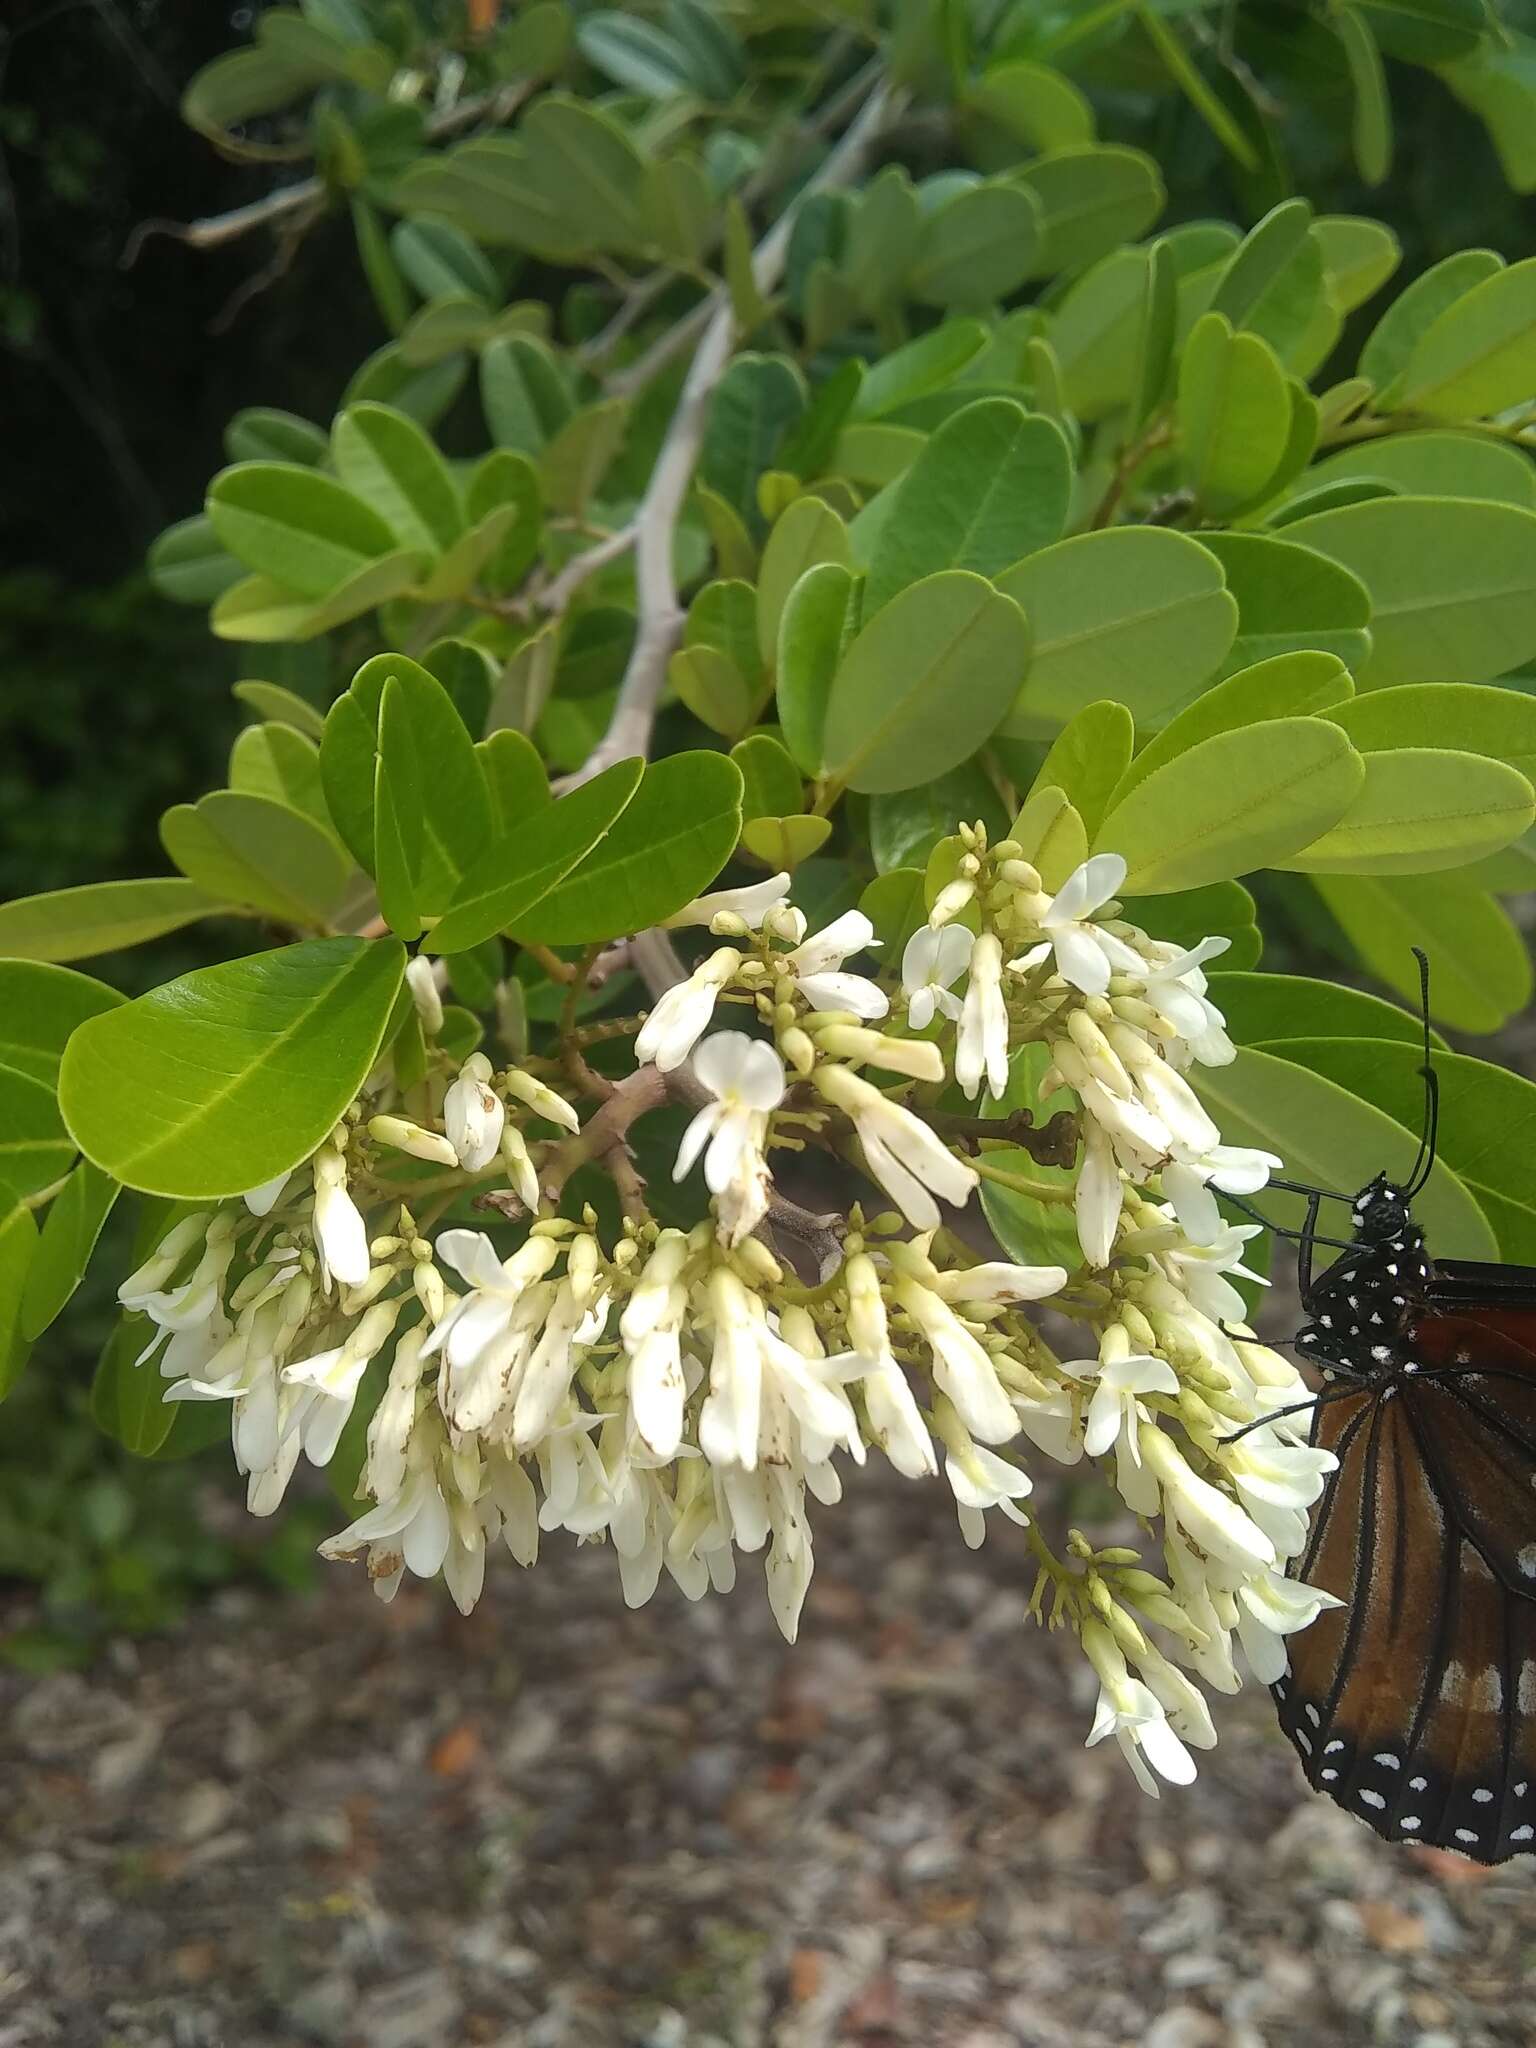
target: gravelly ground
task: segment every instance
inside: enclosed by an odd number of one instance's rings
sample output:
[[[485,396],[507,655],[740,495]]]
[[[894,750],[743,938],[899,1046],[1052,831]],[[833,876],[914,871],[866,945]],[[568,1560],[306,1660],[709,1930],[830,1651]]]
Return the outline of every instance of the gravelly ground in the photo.
[[[625,1614],[608,1556],[555,1545],[532,1574],[508,1565],[471,1622],[419,1589],[384,1610],[340,1567],[311,1602],[227,1595],[171,1639],[122,1645],[90,1674],[0,1682],[0,2046],[336,2048],[756,2048],[1119,2048],[1511,2047],[1536,2041],[1536,1863],[1487,1875],[1434,1852],[1395,1852],[1305,1788],[1260,1696],[1221,1706],[1222,1741],[1192,1791],[1144,1801],[1111,1746],[1085,1752],[1089,1680],[1063,1646],[1025,1626],[1021,1555],[1005,1536],[972,1558],[931,1496],[877,1475],[820,1522],[819,1567],[799,1647],[782,1646],[750,1577],[729,1602],[690,1607],[667,1585],[643,1614]]]

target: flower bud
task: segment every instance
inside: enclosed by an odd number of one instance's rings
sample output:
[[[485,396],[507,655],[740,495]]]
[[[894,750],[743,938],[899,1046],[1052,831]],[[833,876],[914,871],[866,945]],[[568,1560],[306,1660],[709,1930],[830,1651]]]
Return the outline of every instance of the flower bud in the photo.
[[[887,1071],[928,1082],[942,1082],[945,1075],[943,1056],[936,1044],[927,1040],[898,1038],[857,1025],[839,1023],[817,1031],[816,1040],[821,1050],[836,1057],[867,1062]]]
[[[424,1036],[434,1038],[441,1030],[444,1019],[443,1007],[432,963],[420,956],[416,956],[409,962],[405,971],[407,981]]]
[[[369,1134],[377,1141],[425,1161],[457,1167],[459,1160],[453,1146],[446,1137],[429,1131],[409,1120],[389,1115],[378,1115],[369,1120]]]
[[[514,1067],[503,1076],[503,1086],[506,1092],[520,1100],[544,1120],[558,1125],[574,1133],[580,1129],[580,1119],[574,1107],[563,1097],[534,1077]]]

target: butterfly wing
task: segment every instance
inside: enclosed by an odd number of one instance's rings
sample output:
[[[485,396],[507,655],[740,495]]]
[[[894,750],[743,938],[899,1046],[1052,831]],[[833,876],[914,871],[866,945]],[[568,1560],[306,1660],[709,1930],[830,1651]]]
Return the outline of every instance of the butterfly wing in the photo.
[[[1461,1317],[1424,1315],[1414,1325],[1427,1377],[1378,1383],[1319,1408],[1313,1437],[1340,1457],[1298,1574],[1346,1602],[1290,1641],[1291,1671],[1275,1688],[1282,1726],[1301,1756],[1309,1781],[1389,1839],[1425,1841],[1492,1863],[1532,1848],[1536,1829],[1536,1600],[1524,1591],[1523,1550],[1536,1536],[1536,1358],[1514,1342]],[[1470,1370],[1458,1354],[1474,1349],[1482,1370]]]

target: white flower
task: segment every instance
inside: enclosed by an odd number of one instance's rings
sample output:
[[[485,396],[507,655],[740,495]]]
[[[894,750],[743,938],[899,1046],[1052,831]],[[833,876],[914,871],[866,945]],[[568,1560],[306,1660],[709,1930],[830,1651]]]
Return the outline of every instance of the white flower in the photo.
[[[1208,937],[1187,952],[1158,945],[1156,952],[1161,956],[1143,969],[1146,1000],[1173,1027],[1196,1060],[1207,1065],[1226,1065],[1235,1058],[1235,1049],[1226,1032],[1224,1015],[1209,999],[1202,963],[1225,952],[1232,942],[1224,937]]]
[[[1210,1186],[1230,1194],[1248,1196],[1264,1188],[1271,1172],[1283,1166],[1281,1158],[1265,1151],[1216,1143],[1200,1155],[1179,1154],[1162,1169],[1161,1180],[1164,1195],[1173,1206],[1185,1235],[1198,1245],[1213,1245],[1224,1228],[1223,1218]]]
[[[681,1139],[672,1178],[679,1181],[689,1172],[707,1143],[704,1178],[712,1193],[723,1194],[738,1171],[745,1151],[760,1151],[766,1116],[782,1101],[786,1085],[783,1064],[771,1045],[734,1030],[711,1035],[695,1052],[692,1067],[697,1078],[715,1099],[697,1112]]]
[[[597,1292],[597,1243],[589,1235],[573,1239],[568,1252],[566,1278],[557,1289],[538,1338],[520,1374],[512,1415],[513,1446],[519,1451],[529,1451],[548,1433],[568,1396],[573,1377],[588,1347],[602,1336],[608,1313],[608,1297]]]
[[[1156,1262],[1199,1312],[1219,1326],[1243,1323],[1248,1310],[1242,1296],[1225,1276],[1232,1273],[1264,1287],[1270,1283],[1241,1264],[1246,1242],[1261,1233],[1260,1225],[1220,1226],[1210,1241],[1174,1245],[1156,1254]]]
[[[870,1171],[916,1229],[936,1229],[942,1218],[933,1197],[937,1195],[956,1207],[965,1205],[980,1176],[948,1150],[924,1121],[902,1106],[887,1100],[877,1088],[845,1067],[818,1067],[813,1081],[821,1094],[851,1118]]]
[[[1284,1676],[1289,1666],[1283,1637],[1310,1625],[1322,1611],[1345,1604],[1331,1594],[1271,1570],[1245,1582],[1238,1590],[1237,1626],[1245,1657],[1257,1681],[1269,1686]]]
[[[927,1028],[936,1011],[955,1022],[962,1016],[962,1000],[952,992],[954,984],[968,968],[975,937],[965,926],[950,924],[937,929],[925,925],[910,936],[902,957],[902,983],[907,1002],[908,1021],[915,1032]]]
[[[482,1429],[493,1419],[534,1347],[550,1298],[550,1288],[538,1285],[560,1255],[556,1241],[547,1235],[531,1235],[512,1256],[503,1262],[485,1233],[456,1229],[443,1232],[436,1241],[437,1257],[470,1283],[471,1291],[447,1312],[423,1347],[423,1358],[442,1350],[448,1366],[448,1416],[458,1430]]]
[[[686,980],[671,987],[660,997],[634,1042],[637,1063],[653,1062],[661,1072],[669,1072],[683,1064],[710,1023],[721,988],[733,979],[741,964],[741,954],[731,947],[718,948]]]
[[[952,1304],[1013,1303],[1041,1300],[1059,1292],[1065,1285],[1068,1275],[1061,1266],[1028,1266],[1002,1261],[987,1261],[972,1266],[939,1273],[932,1284],[945,1301]]]
[[[1009,1019],[1002,992],[1002,946],[995,936],[987,932],[977,939],[971,952],[969,981],[961,1015],[955,1055],[955,1077],[965,1094],[974,1099],[980,1091],[984,1079],[992,1095],[1001,1098],[1007,1087],[1009,1075]]]
[[[629,1400],[636,1427],[648,1449],[663,1460],[675,1457],[682,1438],[686,1385],[680,1350],[680,1329],[688,1298],[681,1277],[689,1252],[687,1237],[677,1230],[665,1230],[659,1236],[620,1319],[620,1335],[629,1363]]]
[[[884,992],[868,978],[838,971],[845,959],[876,944],[873,924],[865,914],[856,910],[847,912],[784,956],[783,965],[794,978],[800,992],[815,1010],[847,1011],[869,1020],[885,1016],[890,1004]]]
[[[1096,1118],[1089,1116],[1082,1123],[1083,1155],[1074,1192],[1074,1211],[1078,1239],[1089,1267],[1102,1268],[1110,1262],[1123,1204],[1123,1185],[1110,1134]]]
[[[1159,1795],[1154,1771],[1170,1783],[1190,1784],[1197,1775],[1194,1760],[1169,1723],[1163,1706],[1149,1686],[1130,1677],[1124,1658],[1104,1625],[1092,1621],[1082,1628],[1083,1647],[1100,1678],[1101,1686],[1094,1722],[1085,1746],[1093,1746],[1113,1734],[1142,1790],[1156,1799]]]
[[[1054,953],[1057,972],[1072,986],[1089,995],[1104,995],[1112,973],[1118,971],[1144,972],[1144,962],[1122,941],[1090,922],[1091,914],[1117,895],[1127,872],[1127,863],[1117,854],[1101,854],[1092,857],[1075,870],[1037,917],[1044,938],[1010,965],[1015,972],[1026,972]]]
[[[261,1185],[246,1191],[241,1198],[250,1213],[259,1218],[266,1217],[276,1205],[292,1174],[292,1169],[287,1169]]]
[[[1006,1441],[1018,1433],[1019,1419],[988,1353],[936,1292],[904,1274],[895,1283],[895,1298],[921,1331],[933,1354],[935,1380],[973,1436],[988,1444]]]
[[[1136,1030],[1117,1022],[1110,1025],[1105,1035],[1127,1071],[1144,1107],[1166,1130],[1173,1146],[1180,1148],[1184,1157],[1201,1157],[1220,1145],[1220,1133],[1190,1086]]]
[[[1141,1458],[1162,1488],[1165,1515],[1194,1545],[1212,1559],[1246,1574],[1275,1563],[1275,1545],[1229,1496],[1194,1473],[1167,1433],[1151,1427],[1139,1435]]]
[[[1128,1353],[1098,1365],[1095,1387],[1088,1405],[1084,1430],[1084,1447],[1089,1456],[1102,1457],[1122,1440],[1133,1462],[1140,1465],[1139,1430],[1149,1416],[1137,1397],[1150,1391],[1178,1395],[1180,1382],[1165,1360],[1151,1355]]]
[[[1337,1457],[1329,1450],[1280,1441],[1270,1429],[1255,1429],[1221,1447],[1221,1460],[1250,1516],[1283,1556],[1295,1555],[1305,1547],[1308,1531],[1308,1511],[1321,1495],[1328,1475],[1337,1468]]]
[[[580,1119],[574,1107],[563,1097],[539,1080],[517,1068],[511,1068],[503,1075],[504,1089],[532,1109],[536,1115],[573,1133],[580,1130]]]
[[[792,884],[788,872],[781,872],[755,884],[714,892],[696,899],[661,922],[666,929],[711,924],[715,916],[725,913],[740,920],[749,931],[759,929],[766,914],[786,898]]]
[[[431,1578],[442,1568],[452,1533],[448,1506],[439,1483],[432,1454],[417,1455],[413,1444],[410,1468],[400,1488],[320,1545],[320,1554],[330,1560],[354,1558],[365,1550],[384,1545],[418,1577]],[[370,1557],[370,1576],[376,1568]]]
[[[772,1463],[792,1458],[795,1447],[774,1441],[772,1406],[778,1402],[811,1439],[808,1455],[819,1460],[831,1445],[842,1444],[862,1463],[864,1452],[851,1406],[841,1388],[826,1384],[824,1361],[809,1362],[770,1327],[762,1304],[727,1267],[716,1267],[707,1287],[716,1334],[709,1369],[709,1389],[699,1419],[699,1446],[713,1465],[754,1471],[765,1448]]]
[[[388,1383],[370,1422],[367,1442],[366,1481],[369,1492],[377,1499],[395,1493],[405,1481],[409,1440],[416,1421],[417,1401],[422,1367],[421,1348],[427,1331],[419,1325],[403,1334],[398,1341]]]
[[[313,1169],[315,1182],[313,1228],[321,1263],[323,1283],[328,1290],[333,1281],[348,1286],[359,1286],[367,1279],[370,1268],[367,1231],[362,1216],[347,1191],[345,1159],[337,1151],[327,1148],[316,1155]]]
[[[404,974],[425,1037],[433,1038],[441,1031],[444,1019],[443,1007],[432,963],[419,955],[409,961]]]
[[[943,1056],[935,1042],[876,1031],[862,1025],[833,1023],[822,1026],[816,1033],[816,1045],[825,1054],[841,1059],[871,1064],[885,1071],[936,1084],[945,1079]]]
[[[370,1306],[342,1345],[284,1367],[282,1377],[286,1384],[314,1390],[314,1398],[306,1405],[299,1422],[305,1455],[319,1468],[329,1463],[354,1404],[357,1390],[367,1366],[391,1335],[404,1300],[398,1298]]]
[[[847,1321],[852,1350],[829,1361],[832,1368],[862,1381],[866,1415],[873,1440],[900,1473],[915,1478],[933,1474],[937,1468],[932,1441],[907,1375],[890,1348],[886,1310],[877,1269],[867,1254],[859,1253],[848,1258],[843,1275],[848,1301]]]
[[[445,1132],[463,1170],[478,1173],[497,1155],[506,1119],[505,1104],[489,1085],[493,1069],[490,1061],[484,1054],[474,1053],[465,1061],[456,1080],[446,1090],[443,1103]]]
[[[1023,1471],[995,1453],[967,1440],[957,1448],[951,1447],[946,1458],[945,1473],[955,1498],[962,1538],[970,1549],[980,1548],[985,1538],[985,1511],[995,1508],[1021,1527],[1029,1518],[1013,1504],[1031,1493],[1033,1484]]]

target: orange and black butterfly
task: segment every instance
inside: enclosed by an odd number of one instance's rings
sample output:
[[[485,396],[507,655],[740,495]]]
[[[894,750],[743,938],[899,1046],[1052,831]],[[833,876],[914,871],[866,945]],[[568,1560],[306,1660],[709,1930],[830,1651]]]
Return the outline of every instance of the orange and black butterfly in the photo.
[[[1419,956],[1426,979],[1426,1116],[1419,1160],[1405,1185],[1379,1176],[1350,1201],[1348,1238],[1318,1236],[1320,1203],[1348,1198],[1284,1183],[1309,1198],[1298,1255],[1304,1325],[1295,1343],[1327,1382],[1313,1409],[1312,1441],[1338,1455],[1296,1575],[1344,1602],[1288,1641],[1289,1672],[1273,1686],[1283,1730],[1298,1750],[1309,1782],[1391,1841],[1431,1843],[1488,1864],[1536,1850],[1536,1268],[1433,1260],[1410,1206],[1433,1166],[1439,1091],[1428,1051],[1427,963]],[[1331,1244],[1340,1256],[1314,1277],[1314,1251]]]

